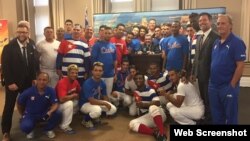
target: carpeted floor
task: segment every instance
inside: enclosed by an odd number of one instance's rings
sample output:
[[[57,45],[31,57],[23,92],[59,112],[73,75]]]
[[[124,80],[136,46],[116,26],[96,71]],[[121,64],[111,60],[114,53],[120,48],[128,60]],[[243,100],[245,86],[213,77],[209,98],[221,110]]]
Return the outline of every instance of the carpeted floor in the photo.
[[[68,135],[64,134],[58,127],[55,131],[56,135],[57,135],[55,139],[50,140],[57,141],[140,141],[154,141],[154,138],[150,136],[138,134],[133,132],[129,131],[128,126],[129,120],[134,119],[127,114],[125,109],[123,109],[113,118],[103,119],[104,124],[99,126],[94,130],[88,130],[81,125],[82,114],[75,115],[72,126],[78,133],[72,135]],[[250,88],[241,88],[239,100],[239,124],[250,124],[250,114],[249,110],[250,106]],[[15,141],[27,141],[25,134],[22,133],[19,128],[18,120],[20,116],[15,109],[14,115],[13,124],[11,132],[12,140]],[[42,127],[37,127],[35,131],[35,139],[32,140],[41,141],[45,141],[49,140],[46,135],[42,132]],[[3,99],[0,103],[0,114],[2,114],[3,107],[4,103],[4,95],[3,88],[0,88],[0,99]],[[3,137],[0,135],[0,139]]]

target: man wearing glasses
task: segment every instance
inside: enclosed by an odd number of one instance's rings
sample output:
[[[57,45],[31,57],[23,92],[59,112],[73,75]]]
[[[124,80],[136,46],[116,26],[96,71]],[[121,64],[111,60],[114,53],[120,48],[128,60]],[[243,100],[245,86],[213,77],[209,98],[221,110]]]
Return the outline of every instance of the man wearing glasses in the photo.
[[[36,63],[37,62],[35,55],[35,49],[32,44],[28,42],[29,38],[29,28],[28,26],[23,24],[19,24],[17,28],[17,37],[15,38],[8,44],[4,47],[2,55],[2,71],[5,83],[5,90],[6,94],[5,99],[5,104],[2,116],[2,124],[3,141],[9,141],[10,139],[10,128],[11,130],[13,111],[15,106],[16,100],[18,94],[24,92],[22,91],[32,86],[32,82],[35,82],[36,76],[36,68],[37,70]]]

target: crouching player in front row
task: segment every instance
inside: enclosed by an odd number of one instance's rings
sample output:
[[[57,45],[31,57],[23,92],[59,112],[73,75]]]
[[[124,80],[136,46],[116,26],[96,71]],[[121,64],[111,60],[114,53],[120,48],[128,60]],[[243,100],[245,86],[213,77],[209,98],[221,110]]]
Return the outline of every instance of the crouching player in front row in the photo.
[[[146,87],[145,82],[145,78],[143,74],[137,73],[134,79],[137,87],[137,91],[134,92],[138,94],[133,94],[135,95],[136,105],[139,110],[139,112],[142,116],[130,121],[129,125],[130,129],[136,132],[142,133],[143,134],[154,135],[157,141],[165,141],[167,140],[165,134],[163,122],[166,120],[166,116],[162,108],[158,107],[160,104],[159,97],[156,95],[155,90],[150,88]],[[153,128],[154,128],[157,127],[157,128],[156,132]]]
[[[57,110],[58,108],[58,99],[56,98],[56,94],[54,89],[46,85],[49,83],[49,76],[47,73],[41,72],[37,75],[37,82],[36,86],[33,86],[24,91],[23,93],[19,95],[17,102],[17,106],[18,110],[22,117],[20,121],[20,124],[21,130],[27,134],[27,139],[31,139],[34,138],[34,130],[36,123],[41,122],[46,122],[44,129],[45,132],[49,139],[50,138],[54,138],[55,134],[52,130],[59,124],[61,117],[61,113]]]
[[[80,111],[84,113],[85,115],[82,123],[85,127],[89,128],[93,128],[94,126],[93,122],[99,122],[100,120],[100,116],[104,113],[107,115],[111,115],[115,114],[117,110],[116,107],[109,102],[106,90],[106,86],[103,80],[102,79],[101,80],[104,69],[103,63],[99,62],[95,62],[92,67],[92,77],[86,80],[83,85],[80,94],[80,102],[79,100],[80,107]]]

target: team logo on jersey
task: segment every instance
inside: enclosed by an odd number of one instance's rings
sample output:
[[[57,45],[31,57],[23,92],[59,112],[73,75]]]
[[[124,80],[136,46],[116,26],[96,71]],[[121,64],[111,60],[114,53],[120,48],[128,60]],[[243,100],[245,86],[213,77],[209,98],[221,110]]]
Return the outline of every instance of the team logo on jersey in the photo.
[[[34,101],[35,100],[35,96],[32,96],[31,99],[31,101]]]
[[[49,99],[50,98],[47,94],[45,97],[45,98]]]
[[[228,98],[232,98],[233,97],[232,94],[227,94],[226,97]]]
[[[229,49],[230,48],[229,45],[227,45],[225,46]]]
[[[214,48],[215,50],[217,47],[217,45],[215,45]]]

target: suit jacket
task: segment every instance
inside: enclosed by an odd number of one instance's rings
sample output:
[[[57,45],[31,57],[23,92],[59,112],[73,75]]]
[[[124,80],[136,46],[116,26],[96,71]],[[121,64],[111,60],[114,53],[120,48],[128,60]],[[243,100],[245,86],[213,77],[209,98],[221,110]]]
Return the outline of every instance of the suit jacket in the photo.
[[[215,31],[211,30],[211,31],[208,35],[206,39],[202,45],[202,47],[199,46],[201,45],[200,43],[202,39],[201,40],[201,36],[198,37],[195,52],[195,58],[193,68],[194,66],[193,71],[194,71],[193,74],[194,75],[197,77],[200,82],[208,82],[208,81],[210,77],[210,73],[211,59],[211,55],[214,42],[219,36],[218,35]]]
[[[20,47],[17,41],[17,37],[8,44],[3,48],[2,57],[2,71],[5,83],[6,87],[7,86],[14,83],[18,85],[19,91],[21,91],[31,86],[32,82],[33,79],[34,81],[36,77],[36,73],[38,70],[38,62],[37,57],[35,57],[37,54],[35,49],[34,42],[29,41],[27,45],[27,52],[28,68],[25,64],[22,56],[22,52]]]

